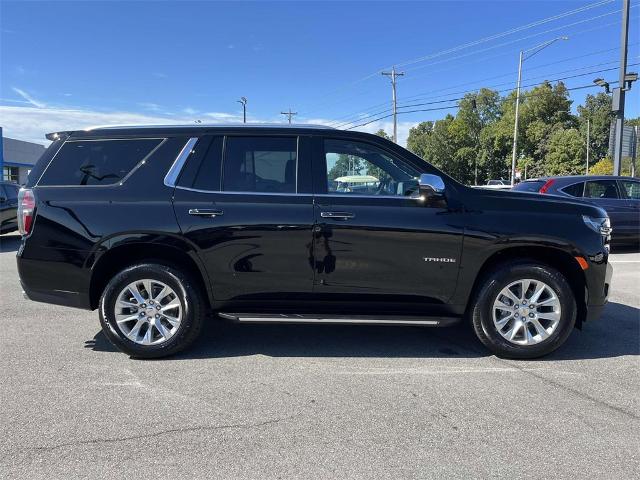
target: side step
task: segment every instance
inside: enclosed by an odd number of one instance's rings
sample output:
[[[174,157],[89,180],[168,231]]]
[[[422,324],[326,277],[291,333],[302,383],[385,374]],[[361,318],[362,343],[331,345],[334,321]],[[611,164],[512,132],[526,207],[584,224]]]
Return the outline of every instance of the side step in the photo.
[[[381,315],[377,316],[361,315],[329,315],[307,314],[274,314],[238,313],[225,313],[219,312],[218,315],[223,318],[240,323],[285,323],[308,324],[351,324],[384,325],[423,326],[439,327],[448,326],[458,323],[461,319],[458,317],[426,317],[395,315]]]

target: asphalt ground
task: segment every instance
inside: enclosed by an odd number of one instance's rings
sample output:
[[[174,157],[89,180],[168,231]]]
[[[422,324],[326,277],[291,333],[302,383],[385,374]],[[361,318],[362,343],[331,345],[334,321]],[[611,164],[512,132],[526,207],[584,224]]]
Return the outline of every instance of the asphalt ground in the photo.
[[[209,324],[193,349],[177,357],[154,361],[133,360],[115,350],[100,331],[96,313],[31,302],[22,298],[15,265],[16,235],[0,236],[0,478],[58,479],[93,478],[161,479],[178,478],[314,479],[441,478],[589,478],[628,479],[640,477],[640,254],[629,250],[613,254],[614,273],[611,297],[602,319],[574,332],[562,349],[544,359],[533,361],[505,361],[488,354],[465,326],[440,329],[372,326],[262,325]]]

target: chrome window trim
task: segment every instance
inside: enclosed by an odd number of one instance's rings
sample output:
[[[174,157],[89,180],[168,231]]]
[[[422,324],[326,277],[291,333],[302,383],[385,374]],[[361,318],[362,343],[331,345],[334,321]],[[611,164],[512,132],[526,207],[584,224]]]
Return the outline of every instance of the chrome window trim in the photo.
[[[216,194],[225,195],[249,195],[272,196],[313,196],[312,193],[290,193],[267,192],[245,191],[216,191],[197,189],[178,185],[174,188],[178,189],[200,193]]]
[[[146,163],[147,159],[153,155],[167,140],[167,138],[161,137],[143,137],[141,138],[120,138],[98,139],[82,139],[66,140],[51,160],[39,178],[37,183],[33,186],[40,188],[110,188],[122,186],[127,180],[131,176],[143,165]],[[90,141],[113,141],[116,140],[124,141],[139,140],[160,140],[160,142],[145,156],[118,182],[102,185],[40,185],[40,181],[54,160],[58,155],[63,146],[69,143],[74,143]]]
[[[302,193],[289,193],[267,192],[243,191],[215,191],[198,189],[176,185],[175,188],[178,189],[200,193],[228,195],[244,195],[267,196],[301,196],[305,197],[309,196],[318,197],[354,198],[388,199],[401,200],[408,200],[421,201],[421,197],[401,196],[385,196],[369,195],[347,194],[342,195],[338,194],[324,194]]]
[[[421,201],[421,197],[404,196],[396,195],[391,195],[387,196],[381,195],[372,195],[350,194],[315,194],[315,196],[322,197],[352,198],[360,198],[383,199],[411,200]]]
[[[244,123],[240,124],[208,123],[200,124],[162,124],[140,125],[129,125],[125,124],[115,125],[102,125],[92,126],[79,131],[90,132],[96,130],[109,130],[132,129],[154,129],[171,128],[194,129],[217,128],[230,130],[231,129],[239,129],[239,130],[252,128],[275,129],[293,129],[326,130],[337,130],[327,125],[313,124],[290,124],[268,123]]]
[[[199,138],[200,137],[191,137],[186,142],[182,149],[180,151],[164,178],[163,182],[165,186],[175,188],[177,180],[187,160]]]

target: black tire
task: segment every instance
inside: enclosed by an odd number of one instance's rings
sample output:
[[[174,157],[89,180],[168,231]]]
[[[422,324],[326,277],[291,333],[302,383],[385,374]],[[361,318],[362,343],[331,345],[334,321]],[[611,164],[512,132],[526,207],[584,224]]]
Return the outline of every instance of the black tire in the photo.
[[[503,358],[518,359],[528,359],[540,357],[548,354],[560,347],[572,332],[575,324],[577,309],[574,293],[566,279],[561,273],[549,266],[533,261],[516,261],[501,264],[482,279],[482,284],[474,301],[471,320],[474,331],[481,342],[496,355]],[[561,312],[559,323],[549,337],[536,344],[530,345],[518,345],[507,340],[499,333],[493,321],[492,306],[500,291],[508,285],[520,279],[529,279],[540,280],[552,288],[556,293],[560,302]]]
[[[104,290],[100,300],[99,311],[100,322],[104,333],[107,337],[117,348],[135,358],[147,359],[164,357],[172,355],[189,347],[199,335],[207,310],[203,293],[197,285],[188,275],[174,268],[159,264],[151,263],[145,263],[129,267],[114,276]],[[115,304],[117,300],[117,295],[129,284],[140,279],[150,279],[160,281],[169,286],[176,294],[182,306],[183,316],[177,331],[167,340],[160,344],[142,345],[127,338],[115,321]]]

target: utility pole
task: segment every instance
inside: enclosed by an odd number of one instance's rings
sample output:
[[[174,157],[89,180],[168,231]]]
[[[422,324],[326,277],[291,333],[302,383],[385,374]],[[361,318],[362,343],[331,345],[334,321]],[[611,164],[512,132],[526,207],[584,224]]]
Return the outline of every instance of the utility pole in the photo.
[[[297,112],[292,112],[290,107],[289,110],[286,112],[281,112],[282,115],[284,115],[288,116],[288,123],[291,124],[292,122],[292,116],[297,115]]]
[[[518,150],[517,151],[518,135],[519,109],[522,72],[522,64],[525,59],[530,58],[554,43],[560,40],[564,41],[568,40],[568,36],[561,36],[540,44],[529,49],[520,51],[519,60],[517,85],[516,90],[515,118],[514,125],[514,133],[512,157],[511,178],[511,186],[515,185]]]
[[[390,72],[382,72],[382,75],[390,77],[391,81],[392,89],[392,100],[393,122],[393,139],[394,143],[397,143],[397,104],[396,85],[397,77],[406,75],[404,72],[396,72],[395,65]]]
[[[590,174],[589,173],[590,150],[590,119],[588,116],[587,120],[586,149],[586,175]]]
[[[512,155],[511,181],[511,185],[515,186],[516,174],[518,139],[519,108],[520,100],[520,95],[522,71],[522,66],[524,51],[520,51],[517,83],[516,90],[515,116],[514,127],[514,135]]]
[[[243,108],[243,123],[246,123],[246,112],[247,98],[243,96],[240,100],[237,100],[237,102],[242,104]]]
[[[629,11],[630,7],[630,0],[623,0],[621,38],[621,50],[619,80],[619,85],[613,92],[612,109],[616,111],[614,151],[614,169],[613,174],[619,176],[621,171],[623,143],[624,121],[625,94],[628,42]]]

